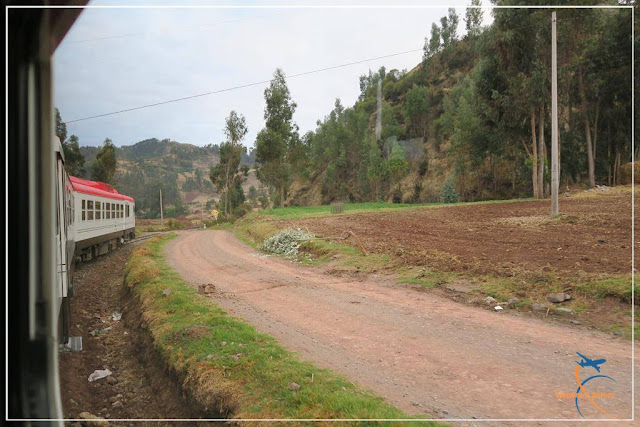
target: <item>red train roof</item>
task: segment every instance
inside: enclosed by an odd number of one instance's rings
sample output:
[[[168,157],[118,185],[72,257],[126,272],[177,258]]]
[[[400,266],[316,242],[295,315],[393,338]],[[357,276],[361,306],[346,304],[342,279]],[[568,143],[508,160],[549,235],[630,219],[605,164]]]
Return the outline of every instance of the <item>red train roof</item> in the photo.
[[[119,193],[114,187],[106,183],[88,180],[69,175],[70,179],[76,192],[98,196],[118,200],[122,200],[131,202],[135,202],[133,198]]]

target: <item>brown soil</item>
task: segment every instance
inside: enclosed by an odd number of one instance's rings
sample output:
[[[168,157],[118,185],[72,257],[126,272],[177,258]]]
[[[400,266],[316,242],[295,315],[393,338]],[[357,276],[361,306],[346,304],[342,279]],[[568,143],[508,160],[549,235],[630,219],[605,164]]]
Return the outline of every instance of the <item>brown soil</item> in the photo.
[[[130,255],[132,247],[126,246],[88,263],[78,264],[75,276],[75,294],[71,301],[71,335],[82,336],[83,348],[81,352],[63,352],[59,354],[59,370],[63,407],[66,418],[77,418],[82,411],[109,419],[132,419],[199,418],[182,397],[179,385],[171,375],[163,369],[164,365],[153,349],[151,339],[141,320],[141,315],[133,298],[127,294],[123,285],[125,263]],[[89,375],[95,370],[106,368],[113,372],[110,377],[88,382]],[[111,421],[109,425],[141,425],[130,421]],[[123,313],[122,320],[115,322],[111,317],[114,312]],[[174,425],[169,422],[163,423],[153,422],[153,425]],[[90,335],[109,327],[109,331]],[[121,402],[114,405],[111,400]]]
[[[562,197],[560,203],[562,218],[555,220],[549,219],[550,201],[543,201],[434,207],[376,213],[348,214],[298,220],[294,221],[292,225],[308,228],[319,236],[342,236],[347,231],[354,231],[369,252],[388,254],[403,263],[411,265],[424,265],[437,270],[495,274],[512,276],[514,272],[552,270],[561,273],[585,272],[590,274],[612,273],[610,274],[631,273],[631,192],[602,192],[595,197]]]
[[[360,275],[356,278],[328,275],[325,268],[306,268],[292,262],[262,255],[241,243],[228,231],[180,231],[180,237],[167,246],[168,263],[194,285],[213,283],[218,291],[210,296],[233,314],[256,326],[260,331],[273,335],[286,347],[320,366],[332,369],[379,394],[408,413],[427,414],[440,418],[567,419],[579,418],[572,400],[557,399],[555,392],[572,393],[576,390],[574,374],[576,350],[591,357],[606,358],[602,373],[616,379],[616,383],[598,390],[616,393],[614,398],[598,402],[608,411],[623,419],[631,416],[631,342],[594,331],[566,327],[540,319],[500,313],[460,304],[432,293],[422,293],[400,286],[381,275]],[[418,223],[417,216],[441,227],[443,210],[434,209],[424,213],[409,213],[399,224]],[[581,408],[587,418],[602,418],[597,410],[584,401]],[[493,206],[480,206],[470,210],[468,216],[482,219],[474,209],[487,213]],[[603,234],[606,241],[615,241],[624,230]],[[540,203],[525,204],[531,213],[539,215]],[[417,233],[406,230],[403,235],[411,241]],[[385,213],[366,217],[381,217],[391,220]],[[463,213],[454,213],[455,217],[461,220]],[[385,233],[389,226],[378,228]],[[444,244],[444,234],[438,242]]]

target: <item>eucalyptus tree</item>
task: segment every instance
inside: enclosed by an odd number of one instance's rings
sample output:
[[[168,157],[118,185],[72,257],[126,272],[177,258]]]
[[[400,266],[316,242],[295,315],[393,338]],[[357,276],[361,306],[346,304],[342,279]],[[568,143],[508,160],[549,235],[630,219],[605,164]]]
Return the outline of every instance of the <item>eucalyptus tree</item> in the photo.
[[[264,114],[266,125],[258,134],[256,140],[256,160],[260,165],[258,172],[259,179],[264,183],[275,187],[278,192],[280,207],[283,207],[286,194],[291,177],[291,166],[289,156],[290,148],[295,145],[298,138],[298,127],[293,121],[293,115],[297,105],[292,99],[286,83],[285,75],[279,67],[275,72],[269,86],[265,89],[264,94],[266,103]]]
[[[213,184],[217,186],[218,190],[223,192],[224,196],[224,212],[227,216],[237,203],[232,203],[230,198],[232,191],[238,187],[237,182],[242,182],[242,175],[239,175],[240,163],[242,155],[247,149],[240,144],[248,132],[245,117],[232,110],[229,115],[225,120],[225,126],[224,130],[227,140],[220,145],[220,162],[210,170],[210,179]],[[233,202],[239,200],[238,196],[234,198]],[[246,171],[242,172],[246,177]]]

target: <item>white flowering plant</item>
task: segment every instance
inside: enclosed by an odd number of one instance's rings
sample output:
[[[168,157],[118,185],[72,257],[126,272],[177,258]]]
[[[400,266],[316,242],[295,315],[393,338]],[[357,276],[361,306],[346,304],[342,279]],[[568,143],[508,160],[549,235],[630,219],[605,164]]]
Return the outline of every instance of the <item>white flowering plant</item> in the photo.
[[[259,249],[266,252],[283,256],[290,259],[297,259],[299,250],[301,243],[315,237],[312,233],[297,228],[295,229],[285,229],[266,239],[259,245]]]

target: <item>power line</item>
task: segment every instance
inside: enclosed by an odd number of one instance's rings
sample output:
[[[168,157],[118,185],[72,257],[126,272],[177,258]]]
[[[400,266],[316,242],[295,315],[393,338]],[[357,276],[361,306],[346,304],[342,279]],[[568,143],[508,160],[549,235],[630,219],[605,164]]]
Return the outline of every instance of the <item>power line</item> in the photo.
[[[133,33],[131,34],[126,34],[120,35],[99,37],[86,39],[65,41],[66,44],[73,44],[113,39],[122,38],[142,36],[151,35],[155,33]],[[180,31],[185,32],[196,31],[203,28],[211,28],[216,27],[222,24],[241,21],[241,19],[232,20],[222,21],[218,23],[214,24],[191,27],[180,28],[178,27],[169,29],[169,31]]]
[[[66,123],[72,123],[133,111],[182,101],[202,97],[254,86],[270,83],[273,79],[250,83],[218,90],[203,93],[144,105],[101,114],[72,120],[66,121]],[[322,72],[346,67],[372,61],[393,57],[410,53],[420,52],[424,49],[420,48],[391,54],[352,62],[342,64],[314,70],[299,73],[288,76],[289,79]]]

